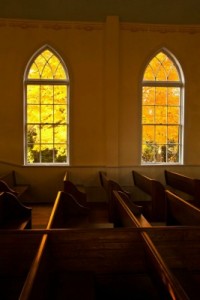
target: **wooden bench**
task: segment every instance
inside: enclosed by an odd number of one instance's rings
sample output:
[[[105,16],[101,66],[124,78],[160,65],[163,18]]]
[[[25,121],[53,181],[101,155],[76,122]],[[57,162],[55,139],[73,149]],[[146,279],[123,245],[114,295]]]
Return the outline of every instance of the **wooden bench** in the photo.
[[[87,206],[87,195],[83,186],[78,186],[73,183],[70,179],[69,173],[70,172],[66,171],[63,180],[63,188],[64,192],[71,194],[72,194],[79,203],[84,206]]]
[[[200,226],[200,209],[191,204],[187,201],[176,195],[170,191],[167,190],[165,191],[166,195],[166,224],[169,225],[176,225],[195,226]]]
[[[190,202],[199,207],[200,207],[200,179],[197,179],[186,176],[182,174],[166,170],[165,169],[164,174],[165,174],[166,188],[170,190],[174,193],[178,195],[182,198]]]
[[[15,195],[9,192],[1,192],[0,195],[0,229],[30,229],[32,224],[32,209],[29,207],[23,205]]]
[[[123,192],[115,190],[113,190],[113,198],[115,206],[115,227],[151,227],[151,225],[148,221],[138,209],[137,206],[135,207],[131,205],[130,204],[128,196]]]
[[[23,286],[28,275],[35,258],[38,251],[42,236],[38,231],[36,234],[29,230],[0,230],[0,294],[0,299],[5,300],[10,300],[19,299]],[[40,299],[38,297],[34,299]]]
[[[148,235],[162,258],[165,262],[176,279],[183,288],[189,299],[198,300],[199,298],[200,274],[200,259],[199,255],[200,247],[200,233],[199,226],[168,226],[170,227],[148,229]]]
[[[115,190],[120,191],[126,194],[130,205],[135,211],[139,211],[139,213],[142,209],[142,207],[133,203],[131,200],[131,194],[127,191],[122,188],[116,181],[109,179],[106,173],[101,171],[100,170],[99,175],[100,183],[106,194],[106,197],[108,205],[108,209],[109,221],[115,223],[115,204],[113,198],[113,191]]]
[[[22,199],[28,190],[30,186],[29,184],[19,184],[17,181],[16,177],[16,173],[14,170],[4,175],[0,176],[0,192],[10,192],[14,194],[20,198]]]
[[[87,217],[89,212],[89,209],[84,206],[81,205],[72,194],[67,193],[63,191],[58,191],[53,207],[47,227],[47,229],[54,228],[64,228],[79,227],[83,226],[86,222]]]
[[[19,300],[52,299],[71,299],[75,300],[84,299],[90,300],[99,299],[142,299],[157,300],[164,299],[189,300],[184,290],[176,280],[159,254],[149,239],[143,238],[137,228],[121,228],[119,229],[100,229],[96,230],[90,229],[74,230],[48,230],[43,241],[23,287]]]
[[[141,191],[149,196],[149,200],[145,200],[141,199],[137,200],[138,205],[144,206],[143,207],[143,211],[144,215],[147,219],[152,221],[163,222],[165,218],[165,189],[161,182],[158,181],[150,178],[133,170],[132,172],[133,182],[134,180],[134,185],[141,190]]]

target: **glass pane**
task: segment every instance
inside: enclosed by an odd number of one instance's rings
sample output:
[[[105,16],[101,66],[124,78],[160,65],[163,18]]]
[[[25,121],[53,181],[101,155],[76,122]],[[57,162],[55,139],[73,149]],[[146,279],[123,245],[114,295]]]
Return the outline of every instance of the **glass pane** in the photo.
[[[40,105],[27,105],[27,123],[39,123],[40,121]]]
[[[166,162],[167,158],[167,154],[166,151],[167,151],[166,146],[164,143],[163,145],[159,145],[157,149],[156,156],[156,162]]]
[[[45,163],[49,163],[53,162],[54,152],[53,147],[48,144],[46,145],[43,144],[41,147],[41,162]]]
[[[41,108],[41,123],[53,123],[53,105],[42,105]]]
[[[155,157],[157,149],[157,147],[152,143],[146,143],[146,144],[142,146],[142,161],[145,162],[153,162],[155,161]]]
[[[40,86],[38,85],[28,85],[27,88],[27,104],[39,104],[40,102]]]
[[[179,124],[180,108],[178,107],[168,107],[168,124]]]
[[[156,105],[166,105],[167,103],[167,88],[165,87],[156,87]]]
[[[34,149],[34,146],[30,144],[28,147],[27,158],[27,162],[30,163],[39,163],[40,161],[40,152]]]
[[[148,104],[154,105],[155,103],[155,87],[143,87],[143,98],[142,96],[143,101],[143,105],[150,105]]]
[[[45,58],[41,55],[40,55],[35,59],[35,63],[32,65],[35,65],[37,67],[38,73],[34,75],[38,76],[36,77],[31,76],[31,78],[40,79],[43,71],[43,68],[46,62]]]
[[[155,131],[155,138],[156,144],[166,144],[167,138],[167,126],[156,126]]]
[[[55,126],[54,129],[54,142],[57,143],[66,143],[67,133],[67,129],[66,125],[58,125],[60,126]]]
[[[167,107],[165,106],[156,106],[155,109],[155,123],[158,124],[166,124],[167,122]]]
[[[40,141],[40,126],[38,125],[28,125],[27,128],[27,143],[29,143],[30,145],[30,143],[34,145],[35,143],[39,143]]]
[[[54,78],[57,79],[68,79],[66,77],[66,73],[62,65],[60,63],[57,68],[55,75],[54,73]]]
[[[146,69],[143,77],[143,80],[147,80],[154,81],[155,80],[155,76],[153,72],[153,70],[150,64],[149,64]]]
[[[66,104],[67,102],[67,86],[65,85],[57,85],[59,86],[54,86],[54,103],[57,104]]]
[[[58,162],[66,162],[67,160],[67,148],[66,144],[56,144],[55,147],[55,161]]]
[[[62,124],[67,122],[67,116],[66,105],[55,105],[54,108],[54,123],[58,123]]]
[[[180,88],[168,88],[168,105],[180,105]]]
[[[168,162],[173,163],[175,163],[179,161],[179,145],[177,144],[169,144],[167,148],[167,156]]]
[[[177,143],[175,144],[179,143],[179,126],[168,126],[168,144],[173,143]]]
[[[142,111],[142,123],[145,124],[145,123],[150,124],[154,123],[154,106],[143,106]]]
[[[144,125],[143,128],[143,139],[142,143],[144,144],[146,143],[150,143],[154,142],[155,135],[154,137],[155,131],[155,126],[148,126]]]
[[[53,143],[53,127],[49,125],[45,125],[41,126],[41,143]]]
[[[41,85],[41,104],[52,104],[53,102],[53,92],[54,94],[53,86],[51,85]]]
[[[30,68],[29,71],[28,75],[28,79],[38,79],[40,78],[40,74],[39,69],[36,63],[33,63]]]

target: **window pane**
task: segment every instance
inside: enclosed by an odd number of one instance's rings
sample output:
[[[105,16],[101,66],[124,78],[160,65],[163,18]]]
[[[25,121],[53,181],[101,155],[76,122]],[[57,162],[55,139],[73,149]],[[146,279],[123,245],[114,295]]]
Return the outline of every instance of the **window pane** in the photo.
[[[53,105],[42,105],[41,108],[41,123],[53,123]]]
[[[180,108],[178,107],[168,107],[168,123],[171,124],[179,124]]]
[[[67,102],[67,86],[59,85],[58,86],[54,86],[54,103],[57,104],[66,104]]]
[[[39,143],[40,141],[40,126],[38,125],[28,125],[27,128],[27,142],[28,144],[32,144],[34,145],[35,143]]]
[[[155,140],[157,144],[165,144],[167,140],[167,126],[156,126],[155,129]]]
[[[66,132],[67,128],[65,124],[64,126],[61,125],[57,126],[55,126],[54,129],[54,142],[57,143],[66,143],[67,131]]]
[[[58,162],[66,162],[67,160],[67,148],[66,144],[56,144],[55,147],[55,154],[56,152],[55,161]]]
[[[144,125],[145,123],[150,124],[154,123],[154,106],[143,106],[142,111],[143,109],[142,116],[142,121]]]
[[[42,125],[41,128],[41,143],[53,143],[53,127],[50,125]]]
[[[53,86],[49,85],[41,85],[41,104],[52,104],[53,102]]]
[[[48,144],[46,145],[42,145],[41,148],[41,162],[45,163],[49,163],[53,162],[54,152],[53,147],[48,145]]]
[[[40,89],[38,85],[28,85],[27,88],[27,104],[39,104],[40,102]]]
[[[168,143],[174,143],[178,144],[179,142],[179,126],[168,126]]]
[[[179,106],[180,104],[180,88],[168,88],[168,105],[174,105]]]
[[[27,123],[39,123],[40,121],[40,105],[27,105]]]
[[[166,105],[167,103],[167,88],[165,87],[156,87],[156,105]]]
[[[153,126],[149,126],[143,125],[143,139],[142,143],[144,144],[149,142],[153,143],[151,142],[154,142],[155,134],[155,127]]]
[[[67,112],[66,105],[55,105],[54,108],[54,123],[58,124],[58,123],[62,124],[67,122]]]
[[[158,124],[166,124],[167,120],[167,107],[165,106],[156,106],[155,109],[155,123]]]

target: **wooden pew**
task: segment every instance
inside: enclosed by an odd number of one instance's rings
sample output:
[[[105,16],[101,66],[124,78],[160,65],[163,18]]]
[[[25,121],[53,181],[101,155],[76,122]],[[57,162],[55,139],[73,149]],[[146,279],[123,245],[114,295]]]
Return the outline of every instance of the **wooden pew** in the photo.
[[[130,203],[127,195],[123,192],[115,190],[113,190],[113,198],[115,209],[115,219],[114,217],[115,223],[115,227],[139,227],[137,228],[144,227],[151,227],[151,225],[141,212],[134,208]]]
[[[86,206],[87,206],[87,195],[83,186],[78,186],[76,185],[70,180],[69,171],[66,171],[63,180],[63,191],[70,194],[74,196],[75,198],[81,205]]]
[[[47,229],[54,228],[65,228],[78,227],[83,226],[86,222],[87,224],[87,218],[89,211],[89,209],[84,206],[81,205],[72,194],[67,193],[63,191],[58,191],[56,199],[54,203],[53,207],[48,224],[47,225]]]
[[[165,169],[164,175],[165,173],[165,179],[167,187],[165,188],[170,190],[174,193],[178,195],[182,198],[190,202],[199,207],[200,207],[200,179],[197,179],[186,176],[182,174],[166,170]]]
[[[115,217],[115,206],[113,198],[113,191],[115,190],[120,191],[126,194],[127,196],[127,200],[129,203],[129,204],[135,212],[135,213],[140,212],[141,212],[142,208],[141,206],[134,204],[131,200],[131,194],[122,188],[116,181],[109,179],[106,173],[101,171],[99,173],[100,183],[106,194],[106,195],[108,206],[109,221],[114,223],[116,222]]]
[[[158,181],[154,179],[152,179],[133,170],[132,172],[133,182],[134,180],[134,185],[138,188],[143,192],[150,196],[150,200],[145,200],[139,199],[141,200],[137,201],[138,205],[139,205],[143,206],[144,212],[145,217],[152,221],[163,222],[165,218],[165,189],[163,185]]]
[[[20,184],[17,182],[16,173],[14,170],[12,171],[7,173],[1,176],[0,177],[0,192],[10,192],[17,196],[21,199],[24,199],[24,196],[28,190],[30,186],[29,184]]]
[[[10,300],[19,299],[23,286],[28,275],[37,252],[41,241],[42,235],[37,232],[37,234],[31,233],[33,232],[29,230],[25,231],[17,230],[0,230],[0,299],[5,300]],[[39,299],[38,297],[34,299]]]
[[[114,191],[114,194],[117,207],[118,217],[120,220],[120,226],[125,227],[133,227],[142,228],[147,227],[141,233],[142,237],[144,240],[144,246],[147,252],[152,252],[153,255],[147,255],[147,261],[151,259],[150,270],[153,264],[155,268],[157,265],[159,271],[158,261],[163,261],[167,266],[166,272],[179,291],[179,289],[184,290],[184,298],[186,294],[186,299],[199,299],[200,269],[200,260],[199,256],[200,244],[200,227],[191,227],[190,230],[188,226],[174,227],[169,227],[165,226],[159,227],[152,227],[142,215],[138,216],[131,212],[126,203],[126,195],[121,192]],[[188,214],[184,216],[184,212],[183,212],[181,224],[191,225],[191,220],[189,223],[184,220],[188,218]],[[179,211],[182,215],[182,210],[179,206]],[[172,278],[173,277],[175,278],[175,283]],[[190,205],[186,201],[185,204]],[[173,295],[174,299],[178,299]],[[154,258],[156,254],[157,259]],[[162,271],[160,275],[162,277]],[[154,270],[152,274],[154,274]]]
[[[9,192],[1,192],[0,195],[0,229],[30,229],[32,224],[32,208],[23,205],[15,195]]]
[[[107,229],[55,230],[48,230],[47,234],[47,238],[40,249],[39,258],[32,267],[25,283],[21,294],[19,300],[24,300],[71,299],[75,300],[84,299],[97,299],[101,300],[106,299],[141,299],[158,300],[162,299],[175,300],[189,300],[183,289],[173,276],[159,254],[148,239],[143,238],[138,228],[122,228],[118,229]]]
[[[156,228],[153,230],[149,229],[148,234],[157,250],[169,268],[172,273],[184,289],[185,292],[190,300],[199,300],[200,273],[200,260],[199,256],[200,250],[200,233],[199,226],[178,226],[180,227],[174,226],[170,227],[160,228]]]
[[[176,195],[170,191],[167,190],[165,191],[166,195],[166,224],[169,225],[178,225],[195,226],[200,226],[200,209],[196,207],[187,201],[186,201],[177,195]]]

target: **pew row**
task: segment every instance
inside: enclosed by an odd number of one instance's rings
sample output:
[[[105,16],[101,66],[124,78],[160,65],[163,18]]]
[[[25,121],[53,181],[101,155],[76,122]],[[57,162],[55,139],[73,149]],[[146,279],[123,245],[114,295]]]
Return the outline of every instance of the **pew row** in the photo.
[[[105,214],[104,202],[102,208],[102,203],[90,203],[87,207],[83,206],[77,202],[75,198],[70,194],[60,191],[57,194],[50,217],[47,227],[47,229],[60,228],[89,228],[87,227],[94,228],[113,228],[113,223],[109,222],[108,223],[108,219],[107,210]],[[103,214],[103,217],[100,216]]]
[[[89,300],[94,299],[102,300],[107,299],[129,299],[170,300],[174,299],[179,300],[189,300],[189,299],[183,288],[172,274],[155,248],[150,240],[142,237],[141,232],[138,228],[122,228],[118,229],[111,229],[49,230],[44,233],[46,238],[41,245],[40,249],[29,272],[28,276],[23,286],[19,300],[24,300],[71,299],[76,300],[85,299]]]
[[[73,183],[70,179],[69,171],[66,171],[63,180],[63,191],[72,195],[73,195],[76,199],[81,205],[86,206],[87,204],[87,195],[83,186],[78,186]]]
[[[17,196],[21,200],[26,200],[26,195],[30,187],[30,185],[28,184],[20,184],[17,182],[16,173],[13,169],[12,171],[0,176],[0,192],[8,192],[12,193]]]
[[[36,235],[29,230],[24,231],[18,230],[0,230],[0,288],[0,299],[5,300],[12,300],[19,299],[21,293],[25,282],[35,258],[35,256],[38,251],[43,234],[38,233],[38,231]],[[25,234],[26,231],[29,234]],[[36,297],[35,299],[40,299]]]
[[[195,226],[200,226],[200,209],[170,191],[166,190],[165,192],[166,196],[166,224],[169,225],[176,225]]]
[[[165,175],[166,189],[168,189],[182,198],[195,205],[199,207],[200,207],[200,179],[191,178],[191,177],[178,173],[167,170],[165,170],[164,173]]]
[[[116,220],[115,219],[116,214],[115,213],[115,201],[113,198],[113,191],[115,190],[123,192],[127,197],[126,198],[129,203],[129,205],[134,212],[136,214],[140,214],[143,209],[143,207],[135,204],[131,199],[131,195],[130,192],[127,191],[122,188],[116,181],[109,179],[106,173],[101,171],[100,170],[99,175],[100,183],[105,192],[108,205],[108,209],[109,221],[115,223]]]
[[[158,181],[150,178],[133,170],[132,173],[133,181],[135,186],[140,190],[149,196],[149,199],[147,200],[140,199],[137,201],[138,205],[144,206],[143,207],[143,212],[145,216],[146,217],[150,220],[152,221],[163,222],[165,218],[165,189],[161,182]]]
[[[30,229],[32,226],[32,208],[23,205],[15,195],[9,192],[1,192],[0,195],[0,229]]]

